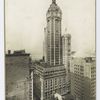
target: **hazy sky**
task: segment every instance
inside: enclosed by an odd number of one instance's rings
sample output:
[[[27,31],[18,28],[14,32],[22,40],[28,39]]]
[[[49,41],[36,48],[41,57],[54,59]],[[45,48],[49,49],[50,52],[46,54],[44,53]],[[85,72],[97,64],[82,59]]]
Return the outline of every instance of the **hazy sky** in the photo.
[[[28,52],[31,53],[34,58],[41,57],[43,53],[43,44],[44,32],[44,28],[46,25],[46,13],[52,1],[53,0],[5,0],[6,14],[6,50],[10,49],[11,50],[15,50],[24,49]],[[65,28],[67,28],[67,33],[70,33],[72,37],[72,50],[77,51],[78,54],[81,54],[90,53],[94,51],[95,51],[95,0],[56,0],[57,4],[59,5],[61,9],[63,14],[62,17],[62,34],[66,33],[65,32]]]

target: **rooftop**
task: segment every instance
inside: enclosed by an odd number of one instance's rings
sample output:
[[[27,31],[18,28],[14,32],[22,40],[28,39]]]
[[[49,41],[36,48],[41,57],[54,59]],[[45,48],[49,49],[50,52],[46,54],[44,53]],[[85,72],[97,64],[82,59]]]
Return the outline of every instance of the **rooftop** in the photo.
[[[25,50],[17,50],[12,53],[11,54],[11,50],[8,50],[8,54],[7,52],[6,56],[29,56],[30,54],[31,53],[26,53]]]

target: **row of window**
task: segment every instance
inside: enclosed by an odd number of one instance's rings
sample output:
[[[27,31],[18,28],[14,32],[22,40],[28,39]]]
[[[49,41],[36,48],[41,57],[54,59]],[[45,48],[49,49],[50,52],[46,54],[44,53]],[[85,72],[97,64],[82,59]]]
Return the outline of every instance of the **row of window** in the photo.
[[[50,87],[62,84],[65,84],[65,77],[63,78],[64,77],[60,78],[55,78],[50,80],[46,80],[45,82],[45,86],[46,88],[50,88]]]
[[[66,92],[66,89],[64,88],[59,89],[51,90],[50,92],[46,92],[45,95],[45,97],[46,99],[51,98],[54,96],[54,92],[55,94],[56,92],[60,94],[62,94]],[[51,100],[52,100],[53,99],[51,99]]]

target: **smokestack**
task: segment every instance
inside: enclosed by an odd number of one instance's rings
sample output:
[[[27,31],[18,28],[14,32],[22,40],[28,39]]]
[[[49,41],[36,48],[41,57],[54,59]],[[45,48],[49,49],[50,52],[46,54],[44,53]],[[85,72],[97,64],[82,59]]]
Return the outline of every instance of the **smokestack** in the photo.
[[[11,54],[11,50],[8,50],[8,54]]]

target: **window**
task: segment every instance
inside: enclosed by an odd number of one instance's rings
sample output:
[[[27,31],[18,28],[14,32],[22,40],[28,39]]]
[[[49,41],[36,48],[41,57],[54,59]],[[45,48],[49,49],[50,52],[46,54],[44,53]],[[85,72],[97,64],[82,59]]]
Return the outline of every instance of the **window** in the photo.
[[[68,45],[71,45],[70,41],[69,43],[68,41]]]
[[[47,20],[48,23],[50,20]]]
[[[55,85],[57,85],[57,78],[55,78]]]

